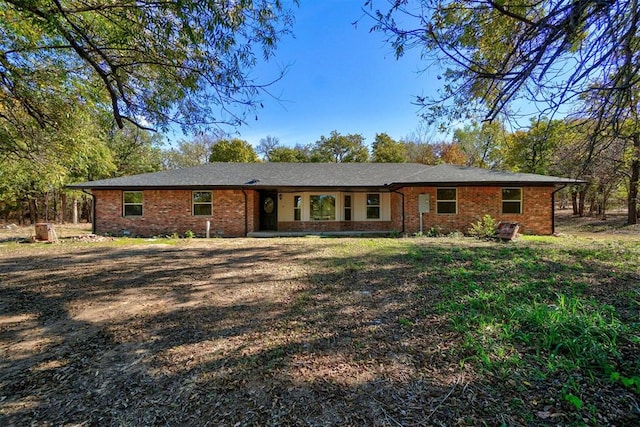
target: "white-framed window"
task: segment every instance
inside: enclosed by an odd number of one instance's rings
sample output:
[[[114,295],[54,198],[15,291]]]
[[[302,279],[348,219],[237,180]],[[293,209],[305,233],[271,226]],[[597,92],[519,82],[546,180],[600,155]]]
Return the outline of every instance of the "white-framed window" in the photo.
[[[438,188],[436,192],[436,208],[437,214],[457,214],[457,188]]]
[[[302,203],[302,196],[298,195],[294,195],[294,221],[301,221]]]
[[[367,219],[380,219],[380,206],[381,202],[379,193],[367,193],[366,196],[366,215]]]
[[[502,188],[502,214],[522,214],[522,188]]]
[[[194,216],[212,216],[212,191],[192,191],[192,211]]]
[[[123,191],[123,216],[143,216],[143,191]]]
[[[351,221],[352,219],[352,196],[350,195],[344,195],[344,207],[343,205],[344,211],[344,221]]]
[[[323,194],[319,195],[310,195],[310,219],[314,221],[331,221],[336,219],[336,196],[331,194]]]

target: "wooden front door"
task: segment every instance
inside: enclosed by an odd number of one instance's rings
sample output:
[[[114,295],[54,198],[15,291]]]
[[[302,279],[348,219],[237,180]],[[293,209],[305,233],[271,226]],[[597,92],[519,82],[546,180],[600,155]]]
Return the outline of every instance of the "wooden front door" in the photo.
[[[260,192],[260,230],[271,231],[277,231],[277,192]]]

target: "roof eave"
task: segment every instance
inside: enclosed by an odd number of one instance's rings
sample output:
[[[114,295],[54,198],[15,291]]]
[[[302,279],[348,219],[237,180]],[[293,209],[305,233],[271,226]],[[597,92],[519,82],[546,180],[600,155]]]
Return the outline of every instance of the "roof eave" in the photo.
[[[553,186],[586,184],[588,181],[576,180],[554,180],[552,181],[478,181],[435,181],[413,182],[407,182],[393,183],[389,185],[389,188],[393,190],[404,187],[439,187],[446,186],[450,187],[469,186],[519,186],[523,187],[540,186]]]

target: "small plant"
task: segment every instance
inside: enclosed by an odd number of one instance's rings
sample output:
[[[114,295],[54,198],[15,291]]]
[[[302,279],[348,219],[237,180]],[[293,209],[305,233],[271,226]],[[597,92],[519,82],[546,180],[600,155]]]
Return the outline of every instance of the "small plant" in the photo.
[[[412,323],[409,319],[402,317],[404,318],[399,318],[398,323],[399,321],[399,324],[406,327],[413,326],[413,321]]]
[[[464,234],[461,232],[457,230],[453,230],[455,231],[451,231],[447,236],[449,238],[455,239],[464,237]]]
[[[497,229],[497,222],[491,215],[485,214],[481,220],[471,225],[468,232],[470,235],[479,239],[484,239],[493,237],[496,233]]]
[[[191,230],[187,230],[184,234],[184,237],[190,239],[195,237],[195,233]]]
[[[615,382],[619,382],[625,387],[635,392],[640,394],[640,377],[636,376],[629,378],[622,375],[618,372],[612,372],[610,376],[611,380]]]
[[[442,236],[441,230],[438,228],[431,226],[433,227],[430,227],[426,234],[429,237],[438,237]]]
[[[584,402],[578,397],[573,394],[569,393],[565,393],[567,394],[563,394],[563,398],[577,410],[581,410],[584,405]]]

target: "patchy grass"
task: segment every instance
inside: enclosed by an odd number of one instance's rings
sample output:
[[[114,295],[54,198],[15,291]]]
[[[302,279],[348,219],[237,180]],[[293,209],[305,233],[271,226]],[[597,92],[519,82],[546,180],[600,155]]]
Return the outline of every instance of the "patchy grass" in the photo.
[[[5,243],[0,248],[0,424],[203,425],[465,425],[635,425],[640,424],[640,237],[527,237],[508,243],[459,238],[358,239],[348,238],[117,240],[89,243],[66,240],[56,245]]]

